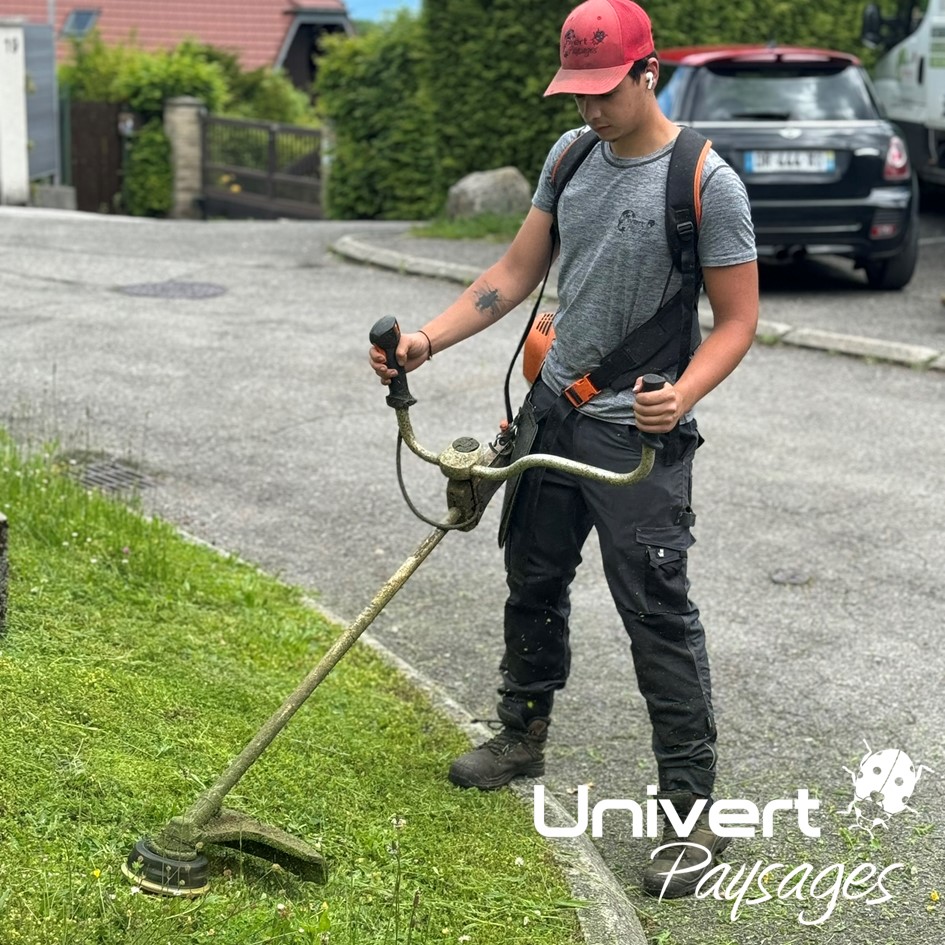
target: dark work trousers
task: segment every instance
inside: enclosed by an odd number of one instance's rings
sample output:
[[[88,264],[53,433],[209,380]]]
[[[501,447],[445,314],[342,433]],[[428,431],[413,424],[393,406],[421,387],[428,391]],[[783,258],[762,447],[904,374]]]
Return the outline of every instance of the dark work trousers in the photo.
[[[569,626],[569,589],[581,560],[581,549],[592,527],[597,529],[606,580],[630,641],[639,688],[646,701],[653,729],[653,744],[662,792],[684,790],[710,797],[715,775],[715,730],[705,636],[697,610],[688,597],[687,550],[692,543],[691,470],[693,455],[701,440],[693,420],[666,435],[652,472],[640,483],[622,488],[549,470],[526,471],[512,507],[505,547],[509,594],[505,611],[505,654],[499,667],[503,678],[500,718],[523,720],[550,715],[555,690],[565,687],[570,665]],[[617,472],[631,471],[640,462],[641,446],[636,426],[599,420],[572,409],[560,424],[549,424],[548,416],[556,397],[540,380],[530,393],[540,425],[532,452],[552,453]]]

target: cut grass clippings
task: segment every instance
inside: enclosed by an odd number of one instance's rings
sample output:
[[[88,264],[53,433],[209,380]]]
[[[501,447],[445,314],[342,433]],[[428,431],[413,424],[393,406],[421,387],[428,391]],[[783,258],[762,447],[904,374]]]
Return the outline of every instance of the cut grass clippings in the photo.
[[[484,943],[560,945],[579,941],[574,903],[527,811],[509,792],[462,792],[443,776],[452,756],[468,747],[464,738],[368,647],[352,650],[226,800],[225,804],[298,835],[318,848],[329,861],[328,885],[306,884],[256,858],[210,849],[211,891],[199,900],[169,899],[143,894],[119,870],[137,840],[157,832],[214,780],[335,639],[339,630],[303,604],[302,594],[235,560],[185,541],[170,526],[82,488],[62,471],[51,454],[27,458],[0,434],[0,511],[9,519],[9,624],[0,644],[0,924],[4,945],[160,945],[197,942],[362,945],[385,943]]]

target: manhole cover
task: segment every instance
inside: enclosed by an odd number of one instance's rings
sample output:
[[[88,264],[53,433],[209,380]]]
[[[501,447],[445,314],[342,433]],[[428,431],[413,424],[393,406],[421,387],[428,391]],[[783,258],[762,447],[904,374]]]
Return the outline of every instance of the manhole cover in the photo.
[[[119,287],[119,291],[132,296],[168,299],[203,299],[217,297],[227,292],[226,287],[215,283],[166,281],[166,282],[136,284]]]

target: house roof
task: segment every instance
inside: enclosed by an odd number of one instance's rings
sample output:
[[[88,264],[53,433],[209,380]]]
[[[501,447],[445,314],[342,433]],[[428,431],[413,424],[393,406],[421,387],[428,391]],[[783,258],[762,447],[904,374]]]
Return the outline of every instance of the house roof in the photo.
[[[238,53],[244,70],[277,65],[288,33],[297,16],[324,16],[328,19],[347,18],[347,10],[342,0],[236,0],[56,0],[56,29],[59,36],[67,16],[74,10],[96,10],[100,12],[96,25],[106,43],[115,44],[132,41],[146,49],[171,48],[188,37]],[[22,18],[30,22],[48,23],[48,0],[0,0],[0,18]],[[60,57],[68,55],[68,45],[60,42]]]

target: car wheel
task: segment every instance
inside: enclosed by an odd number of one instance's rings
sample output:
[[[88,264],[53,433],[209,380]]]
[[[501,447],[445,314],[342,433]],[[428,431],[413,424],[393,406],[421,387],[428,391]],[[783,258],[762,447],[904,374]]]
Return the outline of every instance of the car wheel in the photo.
[[[898,254],[887,259],[876,261],[865,261],[864,268],[870,288],[880,290],[900,290],[908,284],[914,273],[918,256],[918,228],[917,221],[913,221],[906,241]]]

